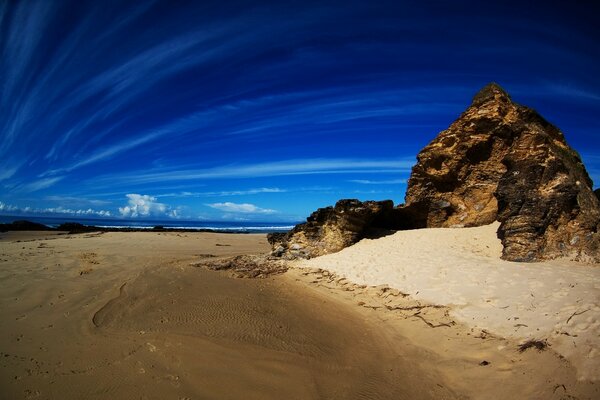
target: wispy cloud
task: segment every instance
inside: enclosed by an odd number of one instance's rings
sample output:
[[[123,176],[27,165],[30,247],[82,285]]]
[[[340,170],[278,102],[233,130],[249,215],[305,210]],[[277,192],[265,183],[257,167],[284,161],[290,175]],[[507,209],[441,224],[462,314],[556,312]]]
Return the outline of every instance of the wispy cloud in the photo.
[[[208,206],[215,209],[229,213],[255,214],[273,214],[278,212],[272,209],[267,209],[259,207],[253,204],[247,203],[242,203],[222,202],[224,203],[219,203],[205,204]]]
[[[115,175],[94,179],[95,184],[109,182],[113,185],[120,182],[131,184],[143,184],[170,181],[183,181],[208,179],[230,179],[301,175],[328,174],[359,173],[408,173],[413,163],[413,158],[401,160],[336,159],[301,159],[262,163],[239,165],[230,165],[204,169],[182,169],[175,171]]]
[[[591,91],[590,89],[580,87],[576,85],[552,82],[545,83],[545,88],[550,92],[556,95],[561,96],[566,96],[580,99],[586,101],[592,100],[595,101],[600,101],[600,93]]]
[[[217,191],[195,192],[184,191],[175,193],[168,193],[164,194],[156,195],[156,197],[216,197],[237,196],[252,195],[256,194],[273,193],[285,193],[289,191],[285,189],[275,188],[256,188],[254,189],[243,190],[223,191]]]
[[[407,182],[407,180],[405,179],[380,180],[373,180],[359,179],[355,179],[353,180],[348,180],[348,182],[361,184],[370,185],[388,185],[403,184]]]
[[[17,172],[18,168],[19,167],[11,167],[13,168],[0,169],[0,181],[2,181],[8,179],[14,175]]]
[[[52,186],[64,178],[64,176],[59,176],[55,177],[44,178],[28,183],[20,185],[14,191],[23,192],[33,192],[48,188]]]
[[[103,206],[111,204],[111,202],[106,200],[88,199],[89,198],[70,196],[58,196],[54,195],[52,196],[46,196],[45,199],[47,201],[55,202],[63,204],[80,205]]]

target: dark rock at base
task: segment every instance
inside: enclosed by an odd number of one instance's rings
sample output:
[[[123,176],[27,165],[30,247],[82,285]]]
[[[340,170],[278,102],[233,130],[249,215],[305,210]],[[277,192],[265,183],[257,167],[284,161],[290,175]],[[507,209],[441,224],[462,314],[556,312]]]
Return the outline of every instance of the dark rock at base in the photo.
[[[15,231],[50,231],[54,229],[45,225],[25,220],[19,220],[11,223],[4,224],[0,224],[0,232]]]
[[[368,201],[364,202],[354,199],[345,199],[337,202],[334,207],[321,208],[311,214],[305,223],[298,225],[286,233],[269,234],[267,238],[273,249],[272,255],[289,259],[298,258],[310,258],[338,251],[355,243],[368,235],[380,230],[390,229],[393,225],[394,214],[397,213],[391,200],[381,201]]]
[[[99,229],[96,227],[92,226],[88,226],[78,223],[74,223],[68,222],[70,223],[64,223],[59,225],[55,230],[68,232],[70,234],[85,233],[98,231]]]

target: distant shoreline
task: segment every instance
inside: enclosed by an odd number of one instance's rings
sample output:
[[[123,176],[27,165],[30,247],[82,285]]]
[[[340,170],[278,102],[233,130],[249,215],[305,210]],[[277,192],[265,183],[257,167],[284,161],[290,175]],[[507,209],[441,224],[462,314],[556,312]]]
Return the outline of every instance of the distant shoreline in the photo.
[[[162,225],[158,225],[142,227],[137,227],[125,226],[121,227],[115,226],[107,226],[87,225],[75,222],[68,222],[62,223],[55,227],[49,226],[45,224],[24,219],[22,220],[16,220],[10,223],[6,223],[0,224],[0,232],[19,231],[44,231],[67,232],[71,234],[95,232],[189,232],[224,233],[241,234],[260,233],[285,232],[294,226],[250,227],[218,227],[212,228],[200,227],[196,228],[192,227],[170,227]]]

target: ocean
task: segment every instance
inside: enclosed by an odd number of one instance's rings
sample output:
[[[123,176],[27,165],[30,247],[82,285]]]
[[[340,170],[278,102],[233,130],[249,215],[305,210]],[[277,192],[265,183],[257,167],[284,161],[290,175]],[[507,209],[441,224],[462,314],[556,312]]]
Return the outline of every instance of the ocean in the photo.
[[[0,215],[0,223],[9,223],[19,220],[26,220],[46,225],[53,228],[68,222],[107,228],[126,228],[151,229],[156,226],[161,226],[165,228],[180,229],[205,229],[224,232],[260,233],[283,232],[290,230],[295,226],[295,223],[285,222],[265,222],[243,221],[186,221],[180,220],[120,219],[96,218],[43,217],[33,216],[8,216]]]

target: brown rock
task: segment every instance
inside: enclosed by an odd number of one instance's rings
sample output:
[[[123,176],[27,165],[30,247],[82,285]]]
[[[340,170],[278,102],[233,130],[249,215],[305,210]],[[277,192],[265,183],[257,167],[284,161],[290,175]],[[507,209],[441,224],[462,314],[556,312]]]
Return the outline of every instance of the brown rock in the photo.
[[[509,95],[495,83],[483,88],[474,98],[470,107],[446,130],[442,132],[419,153],[408,184],[405,207],[410,208],[415,219],[414,227],[455,227],[484,225],[498,220],[502,223],[497,234],[504,244],[503,258],[515,261],[530,261],[561,256],[588,257],[598,260],[600,209],[598,198],[592,190],[592,183],[577,153],[568,146],[562,133],[533,110],[513,103]]]
[[[450,227],[477,226],[491,223],[496,220],[498,207],[495,192],[499,181],[507,170],[502,161],[508,152],[517,133],[511,127],[518,119],[515,106],[508,95],[497,84],[490,84],[476,95],[471,105],[447,130],[443,131],[417,155],[417,163],[413,168],[408,184],[405,203],[420,211],[421,218],[417,223],[417,227]]]
[[[298,225],[285,234],[269,234],[268,239],[273,248],[273,255],[288,258],[310,258],[338,251],[355,243],[364,237],[369,231],[379,228],[387,228],[391,218],[390,214],[395,212],[391,200],[377,202],[373,201],[361,202],[355,199],[339,200],[334,207],[321,208],[311,214],[305,223]]]

